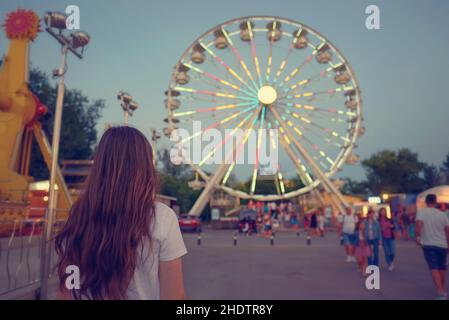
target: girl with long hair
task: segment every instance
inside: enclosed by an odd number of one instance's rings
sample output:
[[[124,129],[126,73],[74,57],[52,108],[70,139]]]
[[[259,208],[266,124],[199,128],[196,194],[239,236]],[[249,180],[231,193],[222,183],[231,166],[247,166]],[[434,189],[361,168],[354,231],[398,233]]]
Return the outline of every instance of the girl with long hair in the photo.
[[[381,228],[382,244],[384,251],[385,259],[387,263],[389,272],[394,270],[394,262],[396,250],[395,241],[395,229],[394,224],[391,218],[387,216],[387,212],[385,208],[379,208],[379,221]]]
[[[60,281],[60,290],[63,298],[84,299],[184,299],[184,292],[181,257],[187,252],[180,231],[176,214],[167,206],[156,201],[158,178],[153,162],[153,151],[148,141],[140,131],[131,127],[123,126],[109,128],[102,137],[95,153],[94,162],[86,181],[84,190],[72,207],[66,223],[55,239],[56,252],[58,256],[57,268]],[[67,290],[67,277],[66,268],[71,265],[78,266],[80,273],[80,289]]]

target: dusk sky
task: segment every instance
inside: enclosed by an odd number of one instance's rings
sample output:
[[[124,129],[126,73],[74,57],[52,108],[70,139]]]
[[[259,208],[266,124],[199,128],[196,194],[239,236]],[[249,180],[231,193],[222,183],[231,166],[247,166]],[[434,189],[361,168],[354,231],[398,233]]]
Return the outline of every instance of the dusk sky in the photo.
[[[201,34],[212,27],[233,18],[250,15],[275,15],[302,22],[320,32],[337,46],[351,64],[357,76],[362,93],[366,133],[359,141],[356,151],[363,159],[382,149],[407,147],[419,153],[420,160],[439,165],[449,150],[449,105],[448,101],[449,53],[449,1],[371,1],[349,0],[345,1],[301,0],[290,1],[242,0],[146,1],[131,0],[125,1],[80,1],[45,1],[13,0],[0,2],[0,13],[2,21],[6,13],[19,7],[35,10],[41,17],[47,11],[64,11],[67,5],[75,4],[80,8],[81,28],[91,35],[92,39],[82,62],[73,56],[69,57],[66,87],[80,89],[91,98],[106,99],[107,105],[98,128],[101,133],[106,123],[119,124],[124,117],[116,99],[117,92],[122,89],[131,93],[141,106],[130,122],[149,136],[151,127],[163,129],[166,112],[163,101],[173,68],[186,48]],[[60,63],[60,48],[55,40],[43,31],[31,46],[31,63],[48,73]],[[381,30],[368,30],[365,26],[365,8],[371,4],[379,5]],[[339,175],[362,178],[363,171],[360,166],[352,167],[346,166]],[[8,41],[5,34],[0,32],[0,53],[6,53]]]

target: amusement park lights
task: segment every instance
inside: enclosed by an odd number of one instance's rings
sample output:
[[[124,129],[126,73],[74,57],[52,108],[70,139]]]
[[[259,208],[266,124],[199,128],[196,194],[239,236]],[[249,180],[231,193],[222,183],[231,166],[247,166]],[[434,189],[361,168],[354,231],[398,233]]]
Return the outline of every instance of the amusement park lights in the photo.
[[[67,70],[67,51],[71,52],[80,59],[83,59],[84,50],[90,41],[90,37],[87,33],[80,31],[75,31],[67,35],[65,34],[67,17],[65,14],[58,12],[47,12],[44,17],[47,32],[60,43],[62,49],[61,52],[62,55],[60,67],[53,71],[53,76],[58,79],[58,91],[55,111],[54,124],[52,143],[52,155],[50,177],[48,205],[47,218],[44,223],[45,223],[43,234],[43,238],[45,242],[42,246],[42,250],[41,257],[46,257],[41,260],[41,299],[47,299],[48,291],[48,281],[50,270],[50,259],[51,255],[46,253],[50,251],[53,225],[55,216],[56,196],[55,184],[58,167],[58,159],[63,106],[64,92],[64,77]]]
[[[132,96],[128,93],[123,91],[119,91],[118,95],[117,93],[117,98],[120,102],[120,104],[124,112],[125,120],[125,125],[128,125],[129,116],[132,116],[135,110],[139,107],[138,103],[134,101]]]
[[[85,47],[89,44],[90,40],[90,36],[86,32],[80,31],[76,31],[67,36],[62,32],[67,29],[66,24],[67,17],[64,13],[56,12],[47,12],[44,17],[44,20],[47,27],[46,31],[56,39],[60,44],[79,58],[82,59]]]
[[[161,137],[161,136],[157,130],[153,128],[151,130],[151,138],[153,146],[152,145],[153,151],[153,161],[156,166],[157,164],[157,156],[156,158],[157,152],[157,142]]]
[[[165,135],[169,136],[177,129],[176,134],[186,129],[186,124],[200,121],[204,127],[203,132],[209,133],[212,128],[222,131],[221,139],[211,149],[205,159],[215,157],[228,140],[227,131],[241,130],[246,133],[257,132],[254,139],[243,139],[226,152],[224,158],[232,160],[220,163],[201,160],[189,163],[205,182],[204,189],[191,209],[190,214],[199,215],[209,200],[214,189],[219,189],[239,198],[266,201],[284,200],[311,192],[321,201],[318,187],[324,188],[336,208],[343,214],[348,203],[330,179],[346,164],[356,164],[360,158],[354,151],[358,138],[364,133],[361,94],[356,77],[348,61],[332,43],[318,32],[297,21],[275,16],[250,16],[233,19],[217,25],[195,39],[174,66],[164,102],[167,111]],[[261,161],[266,137],[271,141],[270,147],[286,154],[274,169],[267,170]],[[236,172],[238,164],[241,171],[237,174],[250,179],[250,189],[246,192],[234,187],[228,179]],[[244,164],[234,160],[233,156],[251,145],[256,140],[254,152],[250,153],[258,161],[250,162],[251,156]],[[270,179],[276,186],[276,191],[269,194],[259,193],[258,182]],[[284,180],[293,173],[303,184],[299,187],[285,188]],[[195,132],[181,141],[182,146],[201,135]],[[271,136],[272,129],[279,131],[278,140]],[[205,174],[206,167],[215,173],[209,175]]]

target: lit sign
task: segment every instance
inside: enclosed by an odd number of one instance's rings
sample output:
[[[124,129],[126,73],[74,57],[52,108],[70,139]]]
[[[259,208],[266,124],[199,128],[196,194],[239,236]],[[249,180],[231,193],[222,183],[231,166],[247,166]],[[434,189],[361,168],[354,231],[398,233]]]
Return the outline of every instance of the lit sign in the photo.
[[[380,204],[381,202],[381,198],[377,196],[375,197],[370,197],[368,198],[368,202],[371,204]]]

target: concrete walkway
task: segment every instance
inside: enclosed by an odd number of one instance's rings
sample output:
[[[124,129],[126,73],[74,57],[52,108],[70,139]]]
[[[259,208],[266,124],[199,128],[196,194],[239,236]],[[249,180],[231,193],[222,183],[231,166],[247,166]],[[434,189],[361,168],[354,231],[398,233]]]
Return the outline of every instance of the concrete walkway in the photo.
[[[307,245],[304,233],[298,237],[293,233],[282,232],[276,235],[275,244],[271,247],[269,239],[240,236],[236,247],[233,246],[233,231],[206,231],[202,236],[201,246],[197,246],[197,234],[183,234],[189,253],[184,259],[185,284],[188,299],[433,299],[435,295],[434,288],[420,249],[412,242],[397,241],[396,269],[392,272],[387,271],[382,249],[380,249],[381,261],[380,290],[368,290],[362,277],[356,270],[355,264],[346,264],[344,253],[336,233],[327,234],[324,238],[312,238],[312,245]]]

